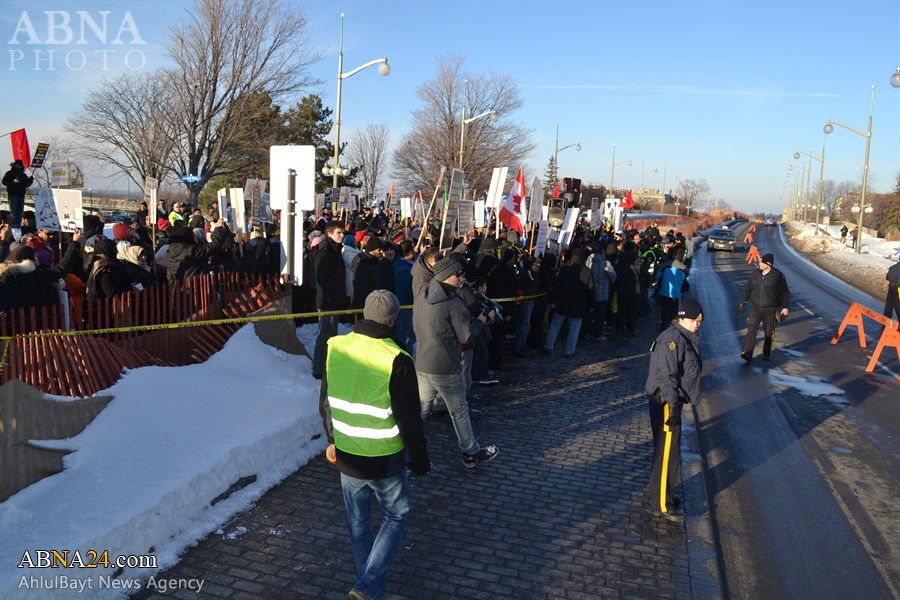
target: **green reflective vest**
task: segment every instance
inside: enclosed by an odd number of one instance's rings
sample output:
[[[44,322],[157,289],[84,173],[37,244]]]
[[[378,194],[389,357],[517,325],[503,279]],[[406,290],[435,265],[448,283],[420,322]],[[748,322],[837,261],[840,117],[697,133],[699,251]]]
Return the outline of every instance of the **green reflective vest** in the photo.
[[[350,454],[369,457],[388,456],[401,451],[404,446],[392,413],[389,386],[394,360],[400,353],[407,354],[390,339],[378,339],[355,333],[333,337],[328,340],[326,371],[328,398],[331,410],[334,441],[337,448]]]

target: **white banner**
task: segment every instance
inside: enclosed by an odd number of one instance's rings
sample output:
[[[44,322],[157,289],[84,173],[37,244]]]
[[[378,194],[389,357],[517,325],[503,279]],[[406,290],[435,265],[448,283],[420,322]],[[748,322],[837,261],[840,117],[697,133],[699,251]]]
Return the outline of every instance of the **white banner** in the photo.
[[[485,210],[486,202],[483,200],[478,200],[474,202],[474,220],[476,228],[483,228],[485,224],[486,215],[485,217],[486,208]]]
[[[491,181],[486,202],[489,209],[499,210],[503,191],[507,177],[508,167],[499,167],[493,169]]]
[[[573,236],[579,213],[579,208],[568,208],[566,214],[563,226],[560,232],[559,241],[561,249],[566,249]]]
[[[231,212],[232,217],[231,226],[232,231],[244,233],[248,233],[248,225],[246,215],[246,208],[244,200],[244,190],[240,188],[231,188],[229,192],[232,211]]]
[[[535,248],[534,250],[535,256],[543,256],[547,247],[550,231],[549,223],[545,218],[539,222],[538,231]]]
[[[411,204],[412,198],[410,197],[400,197],[400,208],[401,214],[403,218],[409,218],[413,216]]]
[[[544,196],[544,188],[539,178],[535,177],[531,185],[528,215],[527,220],[530,222],[539,222],[542,218],[542,211]]]

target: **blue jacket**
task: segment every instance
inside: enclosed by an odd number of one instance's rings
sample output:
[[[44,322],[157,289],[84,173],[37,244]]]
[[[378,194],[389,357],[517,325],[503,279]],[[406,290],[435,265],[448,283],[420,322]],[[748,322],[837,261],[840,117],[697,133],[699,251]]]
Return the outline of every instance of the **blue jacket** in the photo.
[[[657,290],[658,295],[674,299],[680,299],[684,283],[688,278],[685,265],[677,259],[670,262],[665,263],[659,267],[656,274]]]

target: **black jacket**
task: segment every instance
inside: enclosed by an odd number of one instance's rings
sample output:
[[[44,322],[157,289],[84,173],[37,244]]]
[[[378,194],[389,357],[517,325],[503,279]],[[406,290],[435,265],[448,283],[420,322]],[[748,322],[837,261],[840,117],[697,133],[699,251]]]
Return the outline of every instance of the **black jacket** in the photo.
[[[766,276],[759,270],[754,270],[740,298],[740,304],[745,303],[748,299],[758,308],[778,307],[780,309],[788,309],[790,301],[790,292],[784,275],[777,269],[772,267]]]
[[[77,243],[70,243],[67,248],[59,264],[47,269],[37,269],[33,261],[26,261],[19,263],[0,263],[0,311],[6,311],[14,308],[51,306],[59,303],[59,296],[56,283],[81,262],[81,246]]]
[[[380,259],[366,252],[360,252],[353,260],[351,267],[354,273],[353,282],[353,296],[351,305],[353,308],[360,309],[364,308],[365,300],[370,293],[376,289],[377,283],[377,272]]]
[[[336,449],[337,467],[343,473],[359,479],[379,479],[399,474],[406,466],[406,451],[411,457],[410,467],[415,475],[429,472],[430,463],[421,415],[417,378],[412,358],[406,354],[399,354],[394,361],[389,384],[392,412],[405,448],[390,456],[376,457],[367,457],[355,455]],[[393,337],[395,329],[370,320],[359,320],[354,327],[355,333],[378,339],[392,338],[398,346],[403,346]],[[320,413],[329,441],[333,444],[333,433],[328,398],[328,372],[322,379],[320,395]]]
[[[33,176],[28,175],[24,170],[17,170],[11,169],[6,172],[2,180],[2,184],[7,187],[8,194],[17,195],[24,195],[28,187],[32,185],[33,181]],[[13,181],[18,178],[18,182]]]
[[[345,273],[345,268],[342,256],[342,244],[335,242],[327,237],[319,244],[314,256],[316,287],[316,308],[320,310],[343,310],[347,308],[348,298],[346,294]]]
[[[699,399],[699,384],[702,372],[702,363],[699,353],[699,336],[685,329],[675,322],[660,334],[651,347],[649,372],[645,385],[645,392],[652,397],[658,391],[663,402],[677,406],[679,397],[685,403],[697,403]]]
[[[170,284],[175,281],[207,274],[211,272],[210,258],[224,247],[231,233],[224,226],[213,231],[211,243],[195,243],[192,231],[186,228],[180,228],[174,231],[169,237],[169,243],[167,269],[167,278]]]
[[[550,301],[556,305],[556,311],[561,314],[573,318],[585,318],[594,302],[594,286],[591,271],[580,262],[572,262],[561,269],[557,277],[551,293]]]

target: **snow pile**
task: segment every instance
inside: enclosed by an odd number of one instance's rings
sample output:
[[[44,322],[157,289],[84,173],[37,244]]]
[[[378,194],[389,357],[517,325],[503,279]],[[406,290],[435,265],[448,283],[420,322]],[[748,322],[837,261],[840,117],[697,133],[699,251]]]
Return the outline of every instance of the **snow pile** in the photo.
[[[309,358],[292,355],[261,343],[250,324],[239,330],[221,351],[202,364],[183,367],[146,367],[129,371],[115,385],[100,394],[115,397],[83,432],[71,439],[40,441],[41,446],[73,451],[64,458],[65,471],[36,483],[0,504],[0,598],[69,598],[76,589],[91,590],[87,597],[121,597],[125,591],[101,587],[116,571],[116,567],[54,569],[16,568],[28,551],[33,561],[37,549],[80,551],[87,562],[90,551],[109,551],[109,559],[127,555],[155,555],[159,569],[175,564],[181,552],[257,500],[264,492],[324,450],[326,445],[318,412],[319,382],[311,377]],[[150,575],[155,570],[126,568],[116,581],[139,586],[139,577]],[[317,326],[309,324],[297,332],[304,345],[311,349]],[[67,589],[47,589],[67,577]]]

